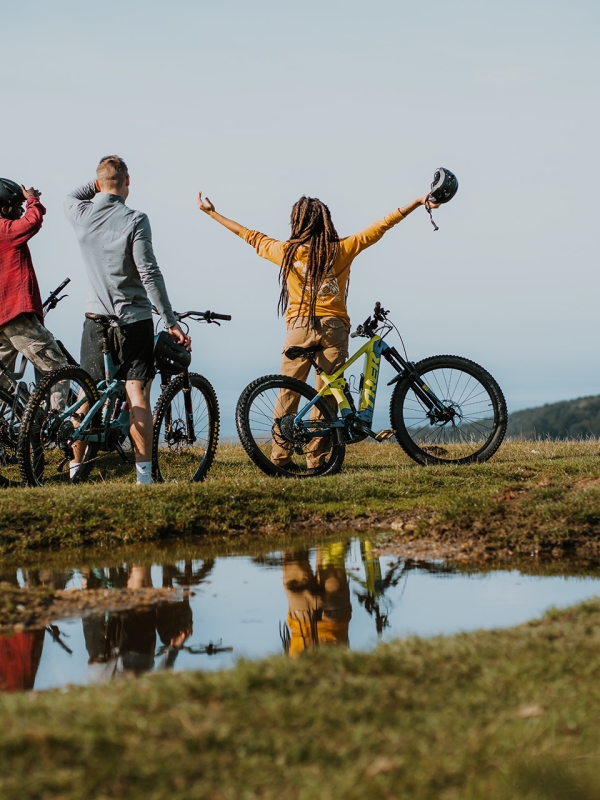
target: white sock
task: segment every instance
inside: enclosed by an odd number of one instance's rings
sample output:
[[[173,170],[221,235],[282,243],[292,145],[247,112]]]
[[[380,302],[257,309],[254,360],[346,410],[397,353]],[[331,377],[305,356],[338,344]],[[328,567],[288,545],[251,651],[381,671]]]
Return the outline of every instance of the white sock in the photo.
[[[70,479],[74,478],[79,468],[80,464],[81,463],[75,460],[71,460],[69,465]]]
[[[145,462],[136,462],[137,484],[142,484],[147,485],[153,483],[152,474],[152,461],[147,461]]]

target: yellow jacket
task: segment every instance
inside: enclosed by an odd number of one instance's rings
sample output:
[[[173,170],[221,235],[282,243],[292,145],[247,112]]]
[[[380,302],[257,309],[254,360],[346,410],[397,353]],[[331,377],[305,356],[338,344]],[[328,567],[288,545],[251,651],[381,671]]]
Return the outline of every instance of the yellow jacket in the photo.
[[[398,209],[356,234],[340,240],[340,248],[338,258],[320,288],[317,299],[316,316],[334,316],[343,319],[348,326],[350,322],[345,302],[346,288],[352,262],[358,254],[381,239],[385,233],[404,218]],[[289,304],[286,315],[287,321],[308,315],[307,296],[301,308],[302,288],[305,278],[308,248],[302,245],[297,248],[295,265],[288,277]],[[281,267],[287,242],[272,239],[259,232],[243,228],[240,232],[240,237],[256,250],[257,254]]]

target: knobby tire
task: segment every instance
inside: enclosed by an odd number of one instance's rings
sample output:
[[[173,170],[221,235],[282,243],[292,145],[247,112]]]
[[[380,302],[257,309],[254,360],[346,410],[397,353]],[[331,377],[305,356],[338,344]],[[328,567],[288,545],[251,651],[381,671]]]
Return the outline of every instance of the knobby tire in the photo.
[[[194,411],[194,428],[197,439],[192,445],[185,442],[184,387],[184,379],[181,375],[174,378],[165,386],[154,409],[154,421],[152,455],[153,469],[153,477],[156,482],[169,482],[184,481],[199,482],[205,479],[213,463],[218,443],[220,424],[219,406],[215,392],[209,381],[198,373],[189,373],[189,377]],[[167,432],[163,426],[170,428]]]
[[[241,394],[236,407],[236,425],[241,443],[253,463],[269,476],[298,478],[319,477],[336,474],[341,469],[345,455],[342,430],[338,428],[331,428],[329,444],[330,448],[326,461],[313,472],[309,473],[305,463],[307,450],[299,443],[295,446],[287,441],[282,442],[290,448],[290,463],[283,466],[274,464],[269,458],[274,435],[278,435],[281,443],[281,437],[276,432],[276,422],[273,416],[275,404],[275,391],[288,390],[298,394],[303,401],[310,402],[318,393],[307,384],[294,378],[277,375],[270,375],[257,379],[247,386]],[[326,422],[334,422],[337,418],[336,413],[326,400],[322,398],[317,402],[316,407]],[[291,413],[285,416],[292,417]]]
[[[412,459],[423,465],[448,463],[463,464],[485,461],[492,457],[502,443],[506,431],[508,415],[504,396],[498,384],[486,370],[474,362],[458,356],[442,355],[426,358],[415,365],[419,374],[440,400],[449,405],[453,404],[459,411],[460,424],[431,424],[424,404],[415,394],[407,377],[396,384],[390,403],[390,415],[391,427],[395,430],[397,442]]]

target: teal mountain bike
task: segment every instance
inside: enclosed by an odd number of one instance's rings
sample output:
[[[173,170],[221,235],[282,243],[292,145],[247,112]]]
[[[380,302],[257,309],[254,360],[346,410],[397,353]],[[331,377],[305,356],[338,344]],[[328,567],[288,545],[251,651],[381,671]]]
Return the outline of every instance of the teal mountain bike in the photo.
[[[113,357],[109,332],[117,317],[86,313],[86,317],[103,328],[102,348],[106,378],[97,385],[86,371],[76,365],[57,369],[40,382],[25,407],[19,432],[17,448],[22,480],[31,485],[80,482],[88,478],[93,467],[102,457],[116,452],[123,463],[133,463],[129,437],[130,417],[125,395],[125,382],[116,378],[119,368]],[[204,479],[213,463],[219,436],[219,409],[214,389],[206,378],[187,369],[171,370],[160,363],[161,385],[162,391],[155,406],[152,456],[154,480],[158,482],[196,482]],[[230,316],[209,312],[188,311],[177,315],[178,321],[185,327],[185,319],[219,324],[218,320],[231,320]],[[75,474],[71,476],[69,465],[74,456],[74,445],[78,452],[80,464]]]
[[[346,446],[370,438],[380,441],[393,437],[409,456],[422,465],[450,463],[463,464],[486,461],[496,452],[504,437],[507,424],[507,409],[502,391],[492,376],[475,362],[456,356],[439,354],[413,364],[385,341],[385,336],[396,329],[378,302],[373,314],[350,335],[369,340],[333,374],[327,375],[319,368],[314,356],[322,347],[292,347],[285,351],[288,359],[308,359],[325,384],[319,392],[304,382],[280,375],[269,375],[253,381],[241,394],[236,409],[236,425],[241,442],[252,461],[268,475],[299,478],[335,474],[342,468]],[[390,407],[390,429],[376,432],[371,429],[382,357],[397,373],[388,384],[394,386]],[[363,356],[365,360],[356,402],[344,372]]]

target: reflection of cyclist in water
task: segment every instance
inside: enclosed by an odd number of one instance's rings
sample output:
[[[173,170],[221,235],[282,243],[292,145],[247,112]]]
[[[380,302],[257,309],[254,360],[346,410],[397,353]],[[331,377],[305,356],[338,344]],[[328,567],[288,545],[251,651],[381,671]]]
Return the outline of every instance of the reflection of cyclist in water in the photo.
[[[39,629],[3,635],[0,639],[0,691],[19,691],[33,689],[42,654],[46,630]],[[25,588],[47,586],[56,589],[63,589],[71,576],[70,571],[42,570],[21,570],[21,581],[17,571],[13,570],[0,573],[0,585],[5,584],[15,587],[23,586]]]
[[[286,314],[287,332],[283,352],[292,346],[307,347],[318,345],[324,348],[315,354],[315,360],[319,367],[328,374],[335,372],[348,358],[348,341],[350,322],[346,305],[351,264],[357,255],[380,240],[384,234],[418,207],[427,204],[428,194],[394,211],[357,234],[340,239],[333,224],[328,207],[317,198],[302,197],[293,206],[291,216],[291,236],[286,242],[275,240],[258,231],[250,230],[218,213],[210,200],[199,193],[198,204],[200,209],[252,246],[260,256],[275,263],[281,269],[279,311]],[[283,354],[281,374],[306,381],[311,367],[306,359],[290,360]],[[310,443],[307,464],[309,470],[318,468],[325,459],[329,448],[323,437],[314,437]],[[298,395],[288,390],[282,390],[274,416],[278,418],[297,410]],[[274,464],[281,466],[290,462],[290,450],[280,444],[274,444],[271,457]],[[322,388],[322,380],[317,376],[316,389]],[[327,400],[336,408],[335,398],[327,396]],[[429,203],[431,209],[438,206],[434,203]]]
[[[290,638],[284,643],[290,657],[296,658],[305,650],[328,644],[340,644],[348,647],[348,628],[352,613],[349,588],[345,564],[346,545],[337,543],[316,547],[316,565],[314,573],[309,561],[309,551],[285,552],[283,559],[283,579],[289,605],[287,620]]]
[[[91,681],[98,682],[109,680],[116,675],[126,672],[137,674],[154,669],[158,634],[162,643],[158,653],[165,656],[160,665],[164,668],[172,667],[177,657],[193,630],[192,610],[187,592],[183,600],[159,604],[150,608],[88,615],[83,621],[84,635],[89,658],[88,662]],[[137,589],[153,586],[151,567],[133,565],[101,571],[91,570],[83,582],[89,588],[111,587]],[[183,565],[165,564],[162,568],[162,587],[169,588],[178,585],[187,587],[200,584],[212,571],[214,559],[202,562],[184,561]]]

